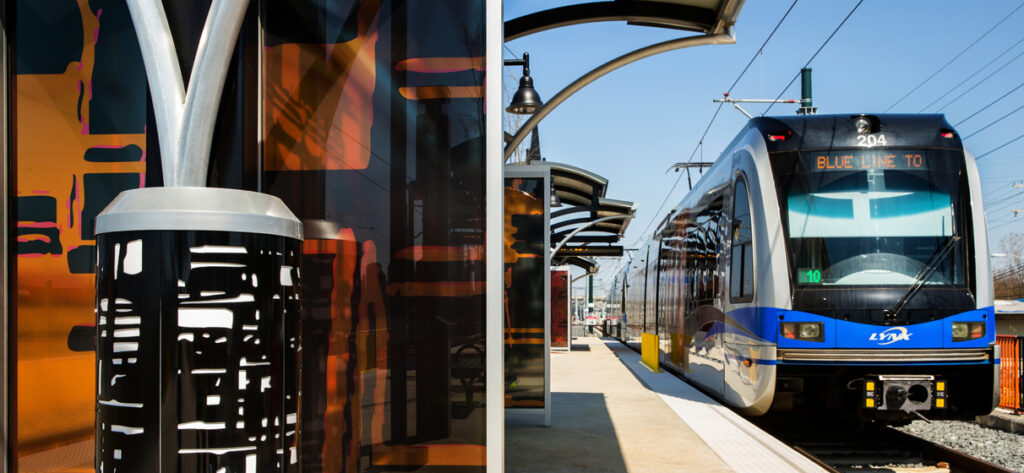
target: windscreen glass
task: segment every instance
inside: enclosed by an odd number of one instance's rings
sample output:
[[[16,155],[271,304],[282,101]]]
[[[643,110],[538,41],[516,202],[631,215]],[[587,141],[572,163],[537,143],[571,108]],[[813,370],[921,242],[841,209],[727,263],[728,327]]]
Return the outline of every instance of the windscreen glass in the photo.
[[[788,245],[793,281],[799,286],[888,286],[911,285],[920,277],[928,285],[964,285],[963,240],[954,239],[962,230],[960,210],[963,154],[950,150],[922,149],[831,150],[782,153],[772,158]]]

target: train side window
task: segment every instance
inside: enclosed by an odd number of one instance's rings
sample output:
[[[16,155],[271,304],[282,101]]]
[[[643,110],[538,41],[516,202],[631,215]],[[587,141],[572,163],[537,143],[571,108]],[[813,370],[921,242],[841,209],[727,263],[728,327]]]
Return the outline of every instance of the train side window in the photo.
[[[730,299],[739,302],[752,300],[754,290],[753,273],[754,275],[753,260],[752,223],[747,186],[744,179],[736,179],[733,202],[732,235],[730,283]]]

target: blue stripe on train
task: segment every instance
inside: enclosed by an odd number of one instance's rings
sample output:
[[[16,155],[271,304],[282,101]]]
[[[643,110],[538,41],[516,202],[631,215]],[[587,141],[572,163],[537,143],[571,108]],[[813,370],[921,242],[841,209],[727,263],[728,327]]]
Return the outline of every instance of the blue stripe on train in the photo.
[[[779,348],[846,348],[865,349],[870,348],[887,349],[966,348],[988,347],[994,340],[995,334],[994,308],[990,307],[968,311],[928,322],[910,325],[892,326],[869,325],[840,320],[811,313],[774,308],[756,307],[738,309],[727,313],[727,331],[752,334],[757,341],[776,343]],[[779,326],[780,322],[820,322],[824,326],[824,342],[812,342],[789,339],[779,336]],[[952,342],[951,327],[953,321],[967,322],[971,321],[986,322],[986,334],[978,339],[959,342]]]

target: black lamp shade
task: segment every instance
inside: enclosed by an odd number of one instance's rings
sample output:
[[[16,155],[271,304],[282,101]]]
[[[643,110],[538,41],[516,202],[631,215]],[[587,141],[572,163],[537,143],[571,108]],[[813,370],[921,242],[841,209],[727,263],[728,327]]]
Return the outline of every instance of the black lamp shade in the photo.
[[[515,114],[533,114],[544,105],[537,92],[533,87],[533,82],[531,76],[525,75],[520,80],[520,84],[518,89],[515,93],[510,104],[506,109],[507,112]]]

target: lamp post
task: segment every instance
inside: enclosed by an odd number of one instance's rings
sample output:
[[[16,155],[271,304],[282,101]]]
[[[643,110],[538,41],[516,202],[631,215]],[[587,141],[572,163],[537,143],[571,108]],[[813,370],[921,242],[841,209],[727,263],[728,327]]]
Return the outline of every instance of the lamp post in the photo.
[[[522,59],[511,59],[503,61],[505,66],[522,66],[523,70],[523,74],[520,80],[519,87],[515,93],[509,105],[505,110],[510,113],[522,115],[531,115],[543,106],[543,102],[533,86],[533,81],[530,76],[529,53],[525,51]]]
[[[514,94],[509,105],[504,109],[509,113],[519,115],[530,115],[543,107],[543,102],[534,87],[532,78],[530,74],[529,53],[525,51],[522,59],[508,59],[503,62],[503,66],[522,66],[523,72],[518,88]],[[531,144],[527,152],[526,161],[540,160],[539,132],[535,129],[532,136]]]

